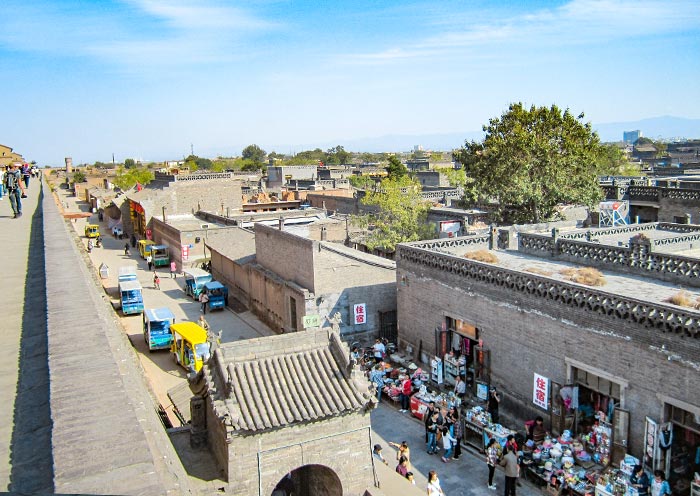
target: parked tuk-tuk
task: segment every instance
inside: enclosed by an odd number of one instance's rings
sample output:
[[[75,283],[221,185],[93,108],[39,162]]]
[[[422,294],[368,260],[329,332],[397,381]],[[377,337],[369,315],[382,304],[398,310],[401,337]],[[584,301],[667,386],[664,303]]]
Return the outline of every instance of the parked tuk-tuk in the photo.
[[[227,304],[228,296],[228,289],[218,281],[210,281],[205,284],[204,287],[209,298],[208,306],[209,305],[209,310],[222,309],[222,311]]]
[[[144,308],[141,284],[136,280],[127,280],[119,283],[119,288],[122,311],[124,315],[143,313]]]
[[[204,270],[195,268],[191,268],[183,270],[185,281],[184,289],[186,294],[192,296],[193,299],[197,299],[202,291],[206,283],[212,281],[212,275]]]
[[[120,283],[126,281],[137,281],[137,266],[123,266],[119,267],[118,276],[118,282]]]
[[[169,254],[169,250],[168,246],[164,245],[155,245],[155,244],[150,247],[154,266],[157,267],[165,266],[169,266],[170,262]]]
[[[149,351],[160,349],[167,349],[171,348],[173,337],[169,327],[175,322],[175,316],[168,308],[147,309],[143,315],[143,332],[145,341],[148,347]]]
[[[195,323],[191,322],[182,322],[169,326],[173,336],[171,347],[171,352],[173,352],[176,362],[188,370],[194,372],[198,372],[209,358],[210,354],[210,344],[207,340],[207,333],[202,327]]]
[[[93,224],[87,224],[84,229],[84,233],[87,238],[96,238],[100,236],[99,227],[99,225]]]
[[[155,243],[154,241],[146,239],[138,240],[138,249],[140,257],[145,260],[148,255],[150,254],[151,248]]]

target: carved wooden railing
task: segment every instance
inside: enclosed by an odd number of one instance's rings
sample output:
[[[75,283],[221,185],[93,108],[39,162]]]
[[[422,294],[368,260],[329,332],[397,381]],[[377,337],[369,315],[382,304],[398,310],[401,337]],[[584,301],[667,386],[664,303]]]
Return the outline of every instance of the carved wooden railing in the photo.
[[[444,253],[437,253],[420,243],[397,245],[397,267],[401,269],[402,261],[425,266],[433,270],[464,279],[463,285],[472,291],[474,282],[500,289],[541,298],[543,305],[554,303],[587,312],[591,312],[623,322],[657,330],[663,333],[673,333],[682,336],[696,338],[700,337],[700,312],[661,303],[654,303],[586,287],[572,283],[558,281],[533,274],[504,268]]]

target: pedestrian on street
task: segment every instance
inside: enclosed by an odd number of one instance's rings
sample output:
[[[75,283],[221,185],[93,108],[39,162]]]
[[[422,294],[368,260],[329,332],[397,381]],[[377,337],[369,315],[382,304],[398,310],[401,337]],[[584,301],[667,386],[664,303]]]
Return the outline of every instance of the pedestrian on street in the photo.
[[[131,246],[134,247],[136,246],[136,241],[137,241],[134,233],[132,233],[130,238]]]
[[[124,252],[125,256],[129,256],[130,254],[129,248],[129,244],[127,243],[125,243],[124,248]]]
[[[454,458],[456,460],[460,459],[461,453],[462,427],[460,419],[459,409],[453,408],[451,412],[454,427],[453,432],[454,437],[457,441],[455,445]]]
[[[176,280],[177,272],[177,267],[176,262],[172,261],[171,260],[170,267],[170,274],[171,278],[175,278]]]
[[[441,488],[439,479],[436,471],[433,470],[429,472],[428,478],[428,482],[427,491],[428,496],[443,496],[445,494]]]
[[[435,404],[432,400],[429,404],[428,408],[424,414],[423,418],[425,430],[425,441],[427,445],[429,441],[428,430],[428,424],[432,416],[432,415],[435,411]]]
[[[495,491],[496,487],[493,481],[496,465],[498,461],[499,452],[497,443],[495,439],[491,438],[488,443],[486,449],[486,460],[488,468],[488,488]]]
[[[199,318],[199,326],[203,328],[205,331],[209,331],[210,327],[210,326],[206,320],[205,319],[204,315],[200,315]]]
[[[516,483],[519,473],[519,469],[517,457],[513,451],[511,446],[507,446],[505,455],[500,462],[500,465],[504,467],[505,471],[505,487],[504,496],[516,496]]]
[[[146,259],[148,267],[149,272],[152,268],[153,262],[151,254],[147,255]]]
[[[447,463],[452,458],[454,447],[457,441],[450,433],[450,429],[447,427],[443,427],[442,432],[442,437],[443,447],[445,452],[442,458],[443,463]]]
[[[160,280],[158,275],[157,272],[154,271],[154,288],[160,290]]]
[[[199,298],[200,306],[200,311],[204,314],[206,314],[206,308],[208,301],[209,303],[209,298],[206,292],[202,291],[200,294]]]
[[[377,392],[377,403],[381,402],[382,390],[384,386],[384,372],[381,364],[376,364],[370,373],[369,380],[375,385]]]
[[[401,391],[400,395],[401,405],[401,412],[404,413],[408,412],[410,407],[410,398],[412,391],[412,385],[410,377],[407,375],[405,375],[401,384]]]
[[[17,164],[11,164],[8,168],[7,172],[5,175],[5,187],[8,193],[12,209],[14,214],[14,218],[19,218],[22,214],[22,209],[21,198],[25,196],[25,191],[22,183],[20,170],[18,168]]]
[[[428,434],[428,446],[427,453],[432,455],[438,452],[437,445],[438,419],[438,413],[439,412],[435,411],[429,421],[427,426]]]

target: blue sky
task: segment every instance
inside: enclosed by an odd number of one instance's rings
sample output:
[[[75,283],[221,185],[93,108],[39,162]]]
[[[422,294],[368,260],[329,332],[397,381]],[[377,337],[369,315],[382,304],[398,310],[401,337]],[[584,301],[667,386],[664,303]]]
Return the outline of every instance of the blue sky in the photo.
[[[78,163],[135,157],[150,160],[174,159],[189,154],[191,143],[199,156],[234,155],[251,142],[284,153],[323,144],[400,134],[417,135],[477,131],[489,118],[499,116],[511,102],[567,107],[594,123],[627,121],[663,115],[700,119],[700,0],[574,0],[561,2],[488,0],[478,1],[290,1],[256,0],[238,2],[219,0],[5,0],[1,1],[0,60],[4,69],[0,84],[4,114],[0,128],[0,142],[43,164],[60,165],[66,155]]]

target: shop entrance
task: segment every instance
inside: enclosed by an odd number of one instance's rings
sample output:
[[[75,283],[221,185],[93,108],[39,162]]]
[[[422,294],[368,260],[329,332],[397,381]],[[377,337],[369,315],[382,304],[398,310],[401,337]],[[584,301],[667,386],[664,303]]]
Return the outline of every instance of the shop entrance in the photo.
[[[281,479],[270,496],[342,496],[343,493],[341,481],[335,472],[329,468],[321,465],[305,465],[294,470]]]
[[[466,381],[467,387],[475,392],[477,383],[482,383],[488,386],[489,380],[485,364],[489,352],[479,348],[479,329],[467,322],[450,316],[445,316],[442,329],[438,330],[436,348],[438,356],[444,361],[444,376],[446,384],[455,385],[455,377],[459,376]]]
[[[671,431],[666,430],[660,435],[659,444],[662,450],[666,448],[667,455],[666,464],[668,479],[674,495],[686,496],[691,494],[691,487],[700,495],[700,485],[696,485],[696,489],[692,487],[693,476],[695,472],[700,473],[700,416],[694,414],[678,407],[667,404],[665,417],[670,423]]]
[[[629,412],[622,408],[622,388],[620,384],[610,379],[580,368],[572,367],[573,381],[578,392],[575,402],[574,430],[575,434],[592,434],[595,441],[595,450],[594,461],[605,465],[618,462],[623,459],[627,451],[629,432]]]

